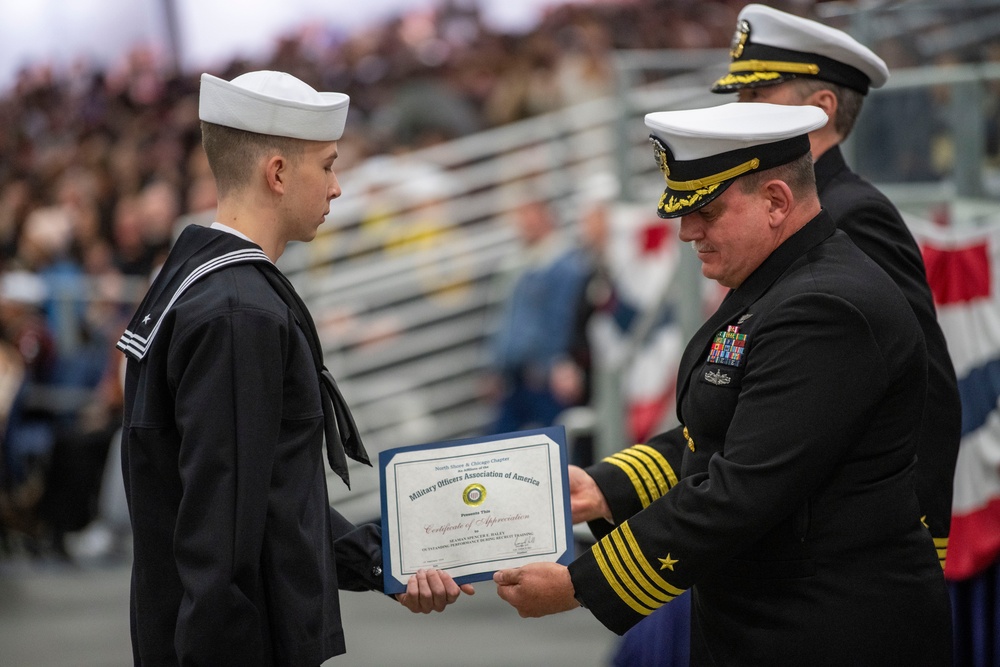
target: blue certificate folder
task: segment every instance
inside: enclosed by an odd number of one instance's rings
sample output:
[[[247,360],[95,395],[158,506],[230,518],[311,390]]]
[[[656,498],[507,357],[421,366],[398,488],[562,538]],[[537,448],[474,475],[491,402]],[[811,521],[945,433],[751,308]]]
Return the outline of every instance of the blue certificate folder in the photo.
[[[494,570],[515,567],[532,560],[568,564],[574,558],[568,475],[568,458],[565,431],[562,426],[544,428],[389,449],[379,453],[384,593],[392,594],[405,592],[406,580],[418,569],[438,568],[449,572],[459,584],[492,579]],[[550,452],[559,460],[547,459],[549,479],[543,480],[551,490],[554,507],[536,506],[524,510],[539,515],[554,534],[551,545],[542,546],[537,556],[507,556],[503,553],[492,553],[478,561],[465,563],[452,571],[447,565],[429,564],[406,572],[401,544],[391,544],[392,532],[401,535],[405,528],[400,505],[413,502],[423,494],[459,497],[470,510],[479,509],[488,514],[489,501],[498,500],[493,490],[502,484],[513,485],[511,481],[503,482],[491,479],[505,477],[525,481],[526,493],[539,485],[537,480],[509,471],[505,473],[481,469],[470,474],[461,471],[434,473],[420,477],[421,490],[401,496],[395,475],[400,471],[399,459],[417,460],[417,464],[434,467],[419,469],[441,470],[449,467],[449,461],[463,461],[458,452],[469,451],[468,445],[484,446],[484,456],[489,456],[489,443],[496,443],[499,454],[508,453],[503,442],[520,438],[537,443],[523,449],[544,447],[543,456],[548,457]],[[418,517],[416,521],[434,521],[433,517],[418,513],[415,505],[408,508],[409,515]],[[390,475],[397,491],[389,497],[387,479]],[[559,515],[557,486],[561,483],[561,518]],[[536,444],[544,439],[536,436],[542,436],[552,442],[542,445]],[[508,520],[493,514],[491,520]],[[466,537],[457,537],[453,542],[461,543]],[[513,446],[508,449],[516,454],[519,447]],[[390,530],[392,521],[400,522]],[[430,548],[452,548],[447,545]],[[517,495],[508,493],[505,499]],[[507,519],[517,519],[519,513]],[[477,547],[488,550],[493,546]]]

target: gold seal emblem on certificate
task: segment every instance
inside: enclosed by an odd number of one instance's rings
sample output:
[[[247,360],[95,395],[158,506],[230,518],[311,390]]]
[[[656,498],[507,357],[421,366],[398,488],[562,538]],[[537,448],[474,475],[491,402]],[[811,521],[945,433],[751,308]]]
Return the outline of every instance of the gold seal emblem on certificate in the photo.
[[[475,482],[466,487],[463,492],[463,500],[467,505],[475,507],[483,503],[486,496],[486,490],[484,486]]]

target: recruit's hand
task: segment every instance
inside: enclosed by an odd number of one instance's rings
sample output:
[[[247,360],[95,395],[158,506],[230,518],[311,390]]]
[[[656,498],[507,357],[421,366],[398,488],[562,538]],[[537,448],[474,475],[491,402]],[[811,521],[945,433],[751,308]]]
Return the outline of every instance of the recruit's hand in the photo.
[[[612,514],[603,493],[590,475],[578,466],[570,465],[568,469],[572,522],[576,524],[596,519],[603,518],[613,523]]]
[[[570,577],[568,567],[555,563],[532,563],[521,567],[496,571],[493,578],[497,586],[498,595],[516,609],[522,618],[540,617],[569,610],[581,606],[574,596],[575,590]]]
[[[406,592],[395,596],[400,603],[414,613],[429,613],[433,611],[442,612],[446,606],[455,602],[462,592],[472,596],[475,592],[472,584],[464,584],[459,586],[447,572],[434,569],[429,570],[420,570],[408,580]]]

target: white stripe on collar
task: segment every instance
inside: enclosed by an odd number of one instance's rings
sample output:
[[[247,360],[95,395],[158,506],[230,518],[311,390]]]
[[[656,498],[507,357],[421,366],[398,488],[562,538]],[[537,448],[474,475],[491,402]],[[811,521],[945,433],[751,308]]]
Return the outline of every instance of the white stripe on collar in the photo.
[[[269,258],[262,250],[256,248],[233,251],[212,259],[193,270],[183,281],[172,296],[148,336],[145,338],[127,329],[123,334],[117,344],[117,348],[139,360],[143,359],[163,321],[166,314],[183,293],[198,280],[208,274],[229,265],[255,261],[264,261],[271,263]]]

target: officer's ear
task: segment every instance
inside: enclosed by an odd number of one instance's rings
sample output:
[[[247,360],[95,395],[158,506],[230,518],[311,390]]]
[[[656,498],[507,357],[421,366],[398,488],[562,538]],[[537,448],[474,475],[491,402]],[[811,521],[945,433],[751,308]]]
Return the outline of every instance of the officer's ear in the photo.
[[[804,101],[805,105],[815,106],[823,110],[826,114],[829,120],[828,126],[832,128],[839,105],[839,101],[836,94],[832,91],[828,89],[821,89],[813,92],[806,97]]]
[[[794,203],[794,195],[786,182],[779,179],[771,179],[762,185],[762,194],[765,198],[767,203],[768,223],[771,228],[778,228],[788,216]]]

